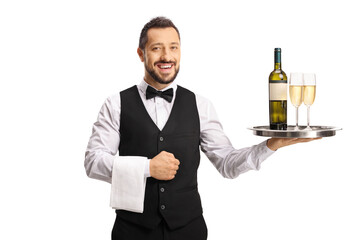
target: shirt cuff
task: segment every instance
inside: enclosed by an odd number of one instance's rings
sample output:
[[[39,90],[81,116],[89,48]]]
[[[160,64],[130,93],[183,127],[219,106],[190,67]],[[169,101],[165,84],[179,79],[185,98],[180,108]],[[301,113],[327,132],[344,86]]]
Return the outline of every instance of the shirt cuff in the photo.
[[[115,209],[120,209],[134,212],[143,213],[144,200],[146,183],[146,177],[144,176],[144,172],[145,166],[148,161],[146,157],[125,156],[119,156],[115,158],[113,166],[112,175],[111,195],[110,200],[110,206]]]
[[[149,159],[145,161],[145,165],[144,174],[145,178],[150,177],[151,177],[150,172],[150,159]]]
[[[275,151],[270,149],[267,145],[267,143],[269,139],[266,140],[260,144],[264,144],[267,150],[265,150],[271,153],[277,152],[276,151],[275,149]]]
[[[258,150],[261,157],[261,161],[265,160],[267,158],[272,155],[275,151],[274,151],[267,147],[267,140],[264,141],[259,144],[259,146]]]

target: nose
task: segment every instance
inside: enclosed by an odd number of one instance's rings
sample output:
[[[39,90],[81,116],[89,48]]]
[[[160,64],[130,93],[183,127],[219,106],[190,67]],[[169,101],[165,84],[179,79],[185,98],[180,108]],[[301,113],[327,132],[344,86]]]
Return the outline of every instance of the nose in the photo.
[[[163,50],[160,58],[162,62],[163,61],[167,62],[171,61],[171,57],[170,50],[167,48],[163,48]]]

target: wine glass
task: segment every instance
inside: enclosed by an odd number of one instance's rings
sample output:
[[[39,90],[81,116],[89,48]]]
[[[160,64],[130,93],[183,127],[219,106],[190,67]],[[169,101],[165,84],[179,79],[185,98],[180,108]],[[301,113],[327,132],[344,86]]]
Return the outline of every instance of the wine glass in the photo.
[[[303,84],[304,86],[303,79],[303,74],[301,73],[292,73],[290,74],[289,89],[289,93],[291,102],[296,109],[296,125],[294,129],[295,130],[299,130],[298,123],[298,109],[301,104],[302,104],[303,100]]]
[[[303,76],[304,81],[303,98],[304,104],[306,105],[307,109],[307,128],[306,126],[305,130],[312,130],[310,126],[310,107],[313,103],[315,99],[316,91],[316,77],[314,73],[304,73]]]

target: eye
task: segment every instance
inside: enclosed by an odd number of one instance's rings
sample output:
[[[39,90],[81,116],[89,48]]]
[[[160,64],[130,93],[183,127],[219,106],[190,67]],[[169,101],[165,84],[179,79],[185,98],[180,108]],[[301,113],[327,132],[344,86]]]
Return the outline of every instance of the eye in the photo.
[[[179,48],[177,46],[173,46],[172,45],[171,50],[177,50]]]
[[[160,50],[160,47],[154,47],[153,46],[152,51],[156,51]]]

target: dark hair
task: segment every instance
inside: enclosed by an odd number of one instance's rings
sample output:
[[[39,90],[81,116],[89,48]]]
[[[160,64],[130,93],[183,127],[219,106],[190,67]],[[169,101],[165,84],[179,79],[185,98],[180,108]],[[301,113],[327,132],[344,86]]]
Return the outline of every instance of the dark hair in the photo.
[[[139,42],[139,48],[143,50],[145,49],[145,46],[148,40],[148,38],[147,33],[149,29],[154,28],[166,28],[171,27],[175,29],[177,32],[180,40],[180,34],[177,28],[170,19],[163,17],[156,17],[152,19],[147,23],[145,24],[141,32]]]

